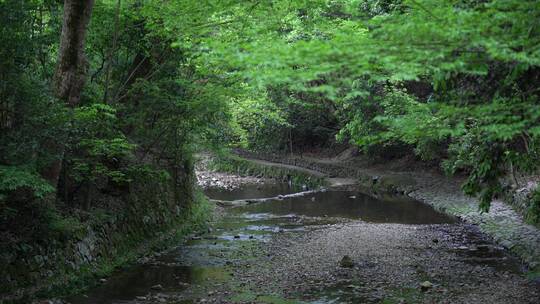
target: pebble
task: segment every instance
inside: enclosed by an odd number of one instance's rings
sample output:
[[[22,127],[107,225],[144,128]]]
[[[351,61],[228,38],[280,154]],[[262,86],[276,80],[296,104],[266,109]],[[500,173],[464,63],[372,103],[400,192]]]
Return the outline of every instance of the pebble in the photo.
[[[421,291],[425,291],[424,292],[429,290],[429,289],[433,288],[433,284],[432,283],[428,281],[425,281],[421,283],[420,286]]]

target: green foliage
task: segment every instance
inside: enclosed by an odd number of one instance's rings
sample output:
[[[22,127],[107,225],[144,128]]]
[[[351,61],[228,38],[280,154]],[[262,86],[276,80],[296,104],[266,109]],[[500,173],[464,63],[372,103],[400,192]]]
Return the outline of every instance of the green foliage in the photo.
[[[129,143],[126,137],[121,131],[117,129],[117,119],[115,109],[107,105],[101,104],[93,104],[89,106],[84,106],[76,109],[74,115],[74,125],[77,132],[70,137],[74,141],[73,146],[77,153],[72,159],[72,176],[77,181],[85,181],[94,180],[101,176],[106,176],[115,182],[129,182],[130,180],[123,170],[115,169],[120,161],[130,156],[135,146]]]
[[[538,1],[502,0],[467,2],[424,0],[410,1],[324,1],[292,8],[282,12],[279,6],[273,9],[280,21],[269,20],[260,24],[252,23],[249,39],[236,37],[239,47],[231,45],[215,49],[217,62],[235,67],[237,72],[259,88],[280,87],[290,95],[311,93],[319,94],[332,101],[340,130],[338,138],[350,141],[368,151],[375,147],[390,149],[397,146],[409,147],[423,159],[442,162],[448,172],[465,172],[469,177],[463,188],[467,194],[480,196],[480,210],[488,210],[490,201],[501,193],[502,187],[499,181],[511,167],[521,171],[532,172],[538,169],[538,137],[540,121],[539,90],[533,83],[540,78],[540,8]],[[278,104],[281,110],[288,109],[289,104]],[[226,38],[231,39],[234,33],[224,32]],[[317,99],[309,98],[306,103],[315,104]]]
[[[64,240],[80,235],[83,226],[106,219],[96,209],[127,217],[132,211],[131,192],[142,185],[158,185],[163,187],[163,196],[170,200],[169,192],[178,194],[169,206],[191,203],[193,186],[191,155],[200,150],[218,147],[229,133],[229,110],[225,104],[235,93],[236,86],[229,87],[230,79],[218,77],[224,71],[205,63],[202,38],[214,30],[214,26],[206,27],[206,23],[221,22],[220,12],[231,9],[222,1],[205,1],[214,8],[201,11],[199,2],[172,1],[164,5],[149,1],[96,1],[85,43],[85,51],[88,63],[85,82],[80,103],[72,108],[57,100],[52,91],[62,23],[62,2],[53,0],[0,1],[0,150],[0,243],[5,245],[46,241],[55,238]],[[57,185],[48,184],[43,177],[55,169],[61,169]],[[145,207],[150,212],[159,207],[149,203]]]
[[[537,0],[444,1],[434,0],[299,0],[251,1],[213,0],[191,1],[96,1],[85,45],[88,61],[87,78],[80,104],[71,109],[56,99],[51,91],[62,21],[61,2],[49,0],[0,0],[0,191],[0,226],[29,239],[46,230],[65,237],[81,232],[78,213],[85,200],[84,209],[129,210],[129,206],[109,206],[92,196],[127,195],[135,182],[150,181],[174,185],[175,194],[190,196],[192,155],[200,150],[215,149],[230,144],[261,150],[279,149],[293,152],[310,145],[322,145],[336,138],[355,144],[367,152],[382,155],[391,151],[413,152],[425,161],[438,162],[449,172],[468,175],[463,192],[480,197],[480,210],[487,211],[491,200],[503,192],[500,180],[512,170],[531,173],[538,171],[540,130],[540,6]],[[42,177],[47,169],[61,163],[59,185],[49,185]],[[50,206],[39,203],[55,191],[57,200]],[[537,194],[529,213],[537,221]],[[13,225],[26,222],[36,213],[36,225]],[[277,176],[283,172],[265,172]]]
[[[270,102],[264,96],[258,99],[245,99],[234,102],[232,112],[234,131],[239,136],[237,140],[238,144],[255,150],[260,149],[264,150],[273,149],[283,144],[282,138],[286,137],[286,132],[290,127],[284,112],[274,104]]]
[[[61,215],[57,210],[53,209],[48,209],[46,214],[48,226],[47,232],[55,238],[60,239],[70,239],[76,237],[80,238],[83,237],[86,230],[86,226],[78,219],[74,217],[70,216]]]
[[[10,192],[23,189],[30,189],[34,195],[39,198],[43,198],[48,193],[54,192],[54,188],[39,176],[38,172],[33,172],[24,167],[6,166],[0,166],[0,200],[5,199]]]
[[[245,15],[241,6],[222,10],[220,20],[241,20],[231,23],[229,29],[214,32],[201,42],[209,47],[209,53],[204,56],[208,64],[228,69],[227,77],[249,82],[244,86],[253,92],[262,92],[268,97],[257,102],[258,107],[264,109],[270,127],[261,132],[259,116],[250,114],[237,104],[253,102],[260,93],[244,96],[234,102],[233,127],[244,146],[253,148],[259,143],[277,143],[278,148],[285,149],[288,138],[308,138],[310,134],[299,130],[299,126],[325,127],[329,130],[339,129],[338,139],[352,142],[367,151],[383,155],[385,150],[413,151],[422,159],[441,163],[447,172],[468,174],[469,178],[462,188],[467,194],[480,196],[480,209],[486,211],[490,201],[502,192],[499,180],[507,174],[510,167],[531,173],[538,169],[538,137],[540,120],[539,91],[533,83],[539,81],[540,69],[540,8],[537,1],[497,0],[476,2],[423,0],[415,1],[344,1],[305,1],[274,2],[272,8],[262,4]],[[329,105],[321,107],[333,117],[330,129],[323,123],[313,124],[302,115],[314,117],[310,107],[320,106],[323,99],[329,101]],[[288,125],[275,126],[276,116],[285,118]],[[272,11],[272,18],[261,18],[261,12]],[[287,98],[274,98],[276,89]],[[301,104],[301,112],[294,109],[296,104]]]
[[[57,4],[52,1],[16,1],[8,0],[0,2],[0,41],[2,45],[0,49],[0,106],[0,200],[8,199],[10,195],[15,193],[27,199],[34,197],[41,198],[55,190],[40,177],[41,169],[57,158],[45,152],[45,145],[57,139],[60,143],[64,138],[61,133],[65,130],[67,120],[66,111],[61,105],[55,104],[49,93],[49,87],[44,78],[51,75],[53,58],[50,50],[56,41],[58,32],[57,21],[54,17],[58,17]]]

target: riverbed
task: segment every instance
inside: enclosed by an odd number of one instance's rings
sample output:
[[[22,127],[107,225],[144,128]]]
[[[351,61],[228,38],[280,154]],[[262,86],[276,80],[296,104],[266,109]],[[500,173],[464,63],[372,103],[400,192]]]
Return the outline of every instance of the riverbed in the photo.
[[[207,188],[206,193],[211,199],[222,200],[276,198],[259,203],[219,210],[219,217],[206,233],[192,236],[186,243],[118,271],[89,292],[67,299],[72,304],[153,303],[538,303],[538,287],[524,276],[524,266],[510,254],[487,239],[474,227],[436,211],[429,206],[406,197],[394,196],[373,197],[357,191],[326,190],[281,200],[280,196],[304,190],[267,181],[263,183],[251,183],[235,188]]]

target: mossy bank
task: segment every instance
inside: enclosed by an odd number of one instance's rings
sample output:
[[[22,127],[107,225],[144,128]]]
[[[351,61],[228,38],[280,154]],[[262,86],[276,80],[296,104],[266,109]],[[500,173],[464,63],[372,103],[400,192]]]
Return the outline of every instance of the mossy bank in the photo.
[[[315,172],[309,172],[312,170],[304,170],[301,168],[289,166],[275,166],[267,165],[234,155],[224,155],[212,158],[208,166],[212,170],[231,173],[241,176],[254,176],[274,179],[281,182],[289,182],[295,185],[303,186],[304,185],[310,188],[316,188],[328,185],[325,175]]]
[[[204,229],[212,213],[211,206],[203,195],[193,185],[193,173],[187,173],[182,181],[182,188],[172,184],[170,180],[148,177],[132,183],[127,191],[116,197],[106,194],[95,199],[107,201],[107,208],[97,208],[67,215],[45,205],[41,207],[49,217],[45,227],[38,228],[34,238],[14,240],[11,244],[3,244],[0,249],[0,262],[2,266],[0,271],[1,289],[0,303],[28,303],[37,298],[66,296],[80,291],[97,283],[99,278],[106,276],[116,268],[134,261],[141,256],[177,243],[185,236],[196,230]],[[36,226],[39,221],[35,219]]]

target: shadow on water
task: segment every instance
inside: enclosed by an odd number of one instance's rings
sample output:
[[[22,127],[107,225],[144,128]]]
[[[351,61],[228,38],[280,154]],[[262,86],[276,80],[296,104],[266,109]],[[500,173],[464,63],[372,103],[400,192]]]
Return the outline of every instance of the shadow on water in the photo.
[[[120,271],[110,277],[106,283],[92,290],[88,293],[84,295],[78,295],[68,299],[68,303],[86,304],[111,304],[130,303],[139,296],[146,296],[152,287],[158,284],[162,287],[164,292],[171,291],[180,291],[186,288],[187,284],[196,284],[208,280],[222,281],[227,279],[228,275],[221,267],[201,267],[168,265],[136,265]]]

